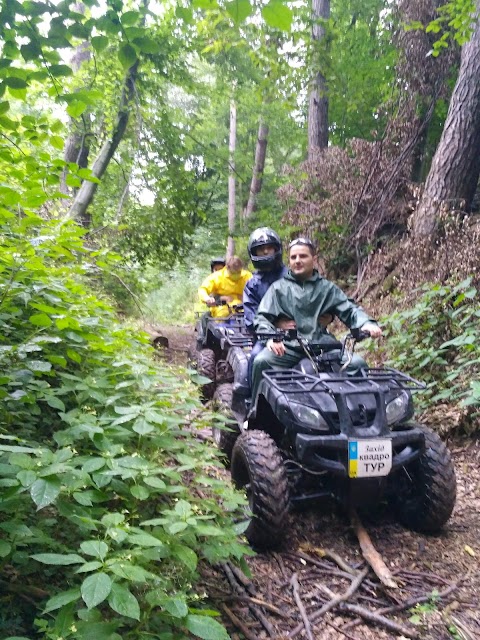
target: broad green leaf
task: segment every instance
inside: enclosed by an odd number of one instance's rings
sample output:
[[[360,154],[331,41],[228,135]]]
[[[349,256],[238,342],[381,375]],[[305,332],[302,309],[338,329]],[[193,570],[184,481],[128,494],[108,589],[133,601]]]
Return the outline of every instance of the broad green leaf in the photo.
[[[63,412],[65,412],[65,406],[62,400],[59,398],[55,396],[47,396],[46,399],[48,405],[53,408],[58,409]]]
[[[91,562],[86,562],[82,565],[76,570],[76,573],[84,573],[94,571],[102,567],[102,563],[98,561],[89,561]]]
[[[146,500],[150,495],[150,493],[146,487],[140,486],[133,486],[130,491],[133,496],[139,500]]]
[[[172,549],[172,555],[178,558],[189,570],[193,572],[196,568],[198,563],[198,558],[195,552],[190,548],[184,545],[175,545]]]
[[[5,78],[4,79],[3,81],[9,88],[14,89],[25,89],[27,86],[27,82],[23,79],[19,77],[15,76],[10,76]]]
[[[142,53],[151,54],[155,54],[160,52],[160,47],[159,43],[151,38],[145,37],[134,38],[133,43]]]
[[[188,607],[184,598],[175,597],[175,598],[167,599],[163,605],[166,610],[174,617],[179,618],[185,617],[188,613]]]
[[[151,578],[151,574],[144,569],[142,567],[124,562],[110,565],[110,571],[116,575],[127,580],[135,582],[143,583],[147,582]]]
[[[60,608],[75,601],[80,599],[81,595],[80,589],[76,588],[66,591],[62,592],[50,598],[45,605],[44,614],[49,612]]]
[[[37,554],[30,556],[33,559],[44,564],[53,565],[70,565],[75,564],[84,563],[84,559],[77,554],[62,554],[47,553],[43,554]]]
[[[118,56],[121,64],[126,69],[130,68],[137,60],[137,56],[134,48],[129,44],[123,44],[120,48]]]
[[[139,534],[131,534],[129,538],[132,544],[137,545],[143,547],[163,547],[164,543],[154,536],[146,533]]]
[[[68,65],[62,64],[54,64],[56,65],[52,65],[49,67],[49,71],[53,77],[60,77],[71,76],[72,74],[72,69]]]
[[[193,0],[191,5],[195,8],[204,9],[213,9],[218,8],[218,5],[217,0]]]
[[[143,482],[147,485],[158,489],[164,489],[166,486],[165,482],[159,478],[154,476],[148,476],[143,478]]]
[[[139,22],[140,17],[141,17],[139,12],[137,11],[127,11],[120,16],[121,23],[125,26],[131,26]]]
[[[33,361],[28,361],[27,365],[28,367],[31,371],[40,372],[46,372],[51,371],[52,367],[51,363],[39,360],[31,360]]]
[[[77,100],[68,105],[66,110],[69,116],[74,119],[79,118],[83,114],[87,107],[87,106],[84,102]]]
[[[0,116],[9,111],[10,105],[8,101],[4,101],[0,102]]]
[[[212,618],[207,616],[193,615],[188,615],[185,624],[186,628],[192,633],[203,640],[229,640],[229,636],[223,626],[218,622]]]
[[[144,417],[139,417],[135,422],[132,427],[134,431],[140,435],[145,435],[154,431],[155,431],[155,426],[149,423]]]
[[[49,316],[44,313],[39,313],[41,314],[34,314],[30,316],[29,320],[30,324],[32,324],[35,326],[44,327],[48,327],[52,325],[52,321]]]
[[[124,616],[138,620],[140,619],[140,609],[138,601],[132,593],[126,587],[113,583],[108,602],[111,608],[117,613]]]
[[[96,52],[100,52],[104,50],[108,47],[109,41],[107,37],[102,35],[100,36],[95,36],[91,38],[91,43]]]
[[[80,546],[81,550],[87,555],[93,556],[98,558],[103,561],[107,554],[109,548],[107,544],[102,541],[94,540],[92,541],[87,541],[83,542]]]
[[[293,17],[292,10],[278,0],[271,0],[262,10],[262,15],[268,25],[273,28],[276,28],[283,31],[290,31]]]
[[[0,558],[4,558],[7,557],[10,553],[12,549],[11,544],[3,540],[0,540]]]
[[[54,476],[50,477],[42,478],[35,481],[30,490],[30,494],[39,511],[41,509],[55,501],[60,492],[61,485],[59,479]]]
[[[106,574],[101,572],[90,576],[85,579],[81,586],[81,595],[88,609],[95,607],[106,599],[110,594],[112,586],[112,579]]]
[[[249,0],[232,0],[231,2],[227,2],[225,6],[228,13],[232,18],[236,24],[244,21],[252,12],[252,8],[250,4]]]

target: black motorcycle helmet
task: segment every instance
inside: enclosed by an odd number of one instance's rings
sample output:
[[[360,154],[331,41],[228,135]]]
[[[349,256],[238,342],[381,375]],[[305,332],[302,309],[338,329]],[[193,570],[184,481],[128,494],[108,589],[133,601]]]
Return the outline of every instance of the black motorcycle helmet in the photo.
[[[254,267],[259,270],[270,270],[280,266],[282,263],[282,244],[279,235],[272,229],[268,227],[260,227],[253,231],[249,237],[248,246],[248,253]],[[275,245],[275,253],[267,256],[256,256],[256,250],[259,246],[270,244]]]
[[[211,271],[213,274],[215,266],[221,265],[222,269],[224,266],[225,268],[226,262],[225,258],[221,257],[215,257],[210,261],[210,265]]]

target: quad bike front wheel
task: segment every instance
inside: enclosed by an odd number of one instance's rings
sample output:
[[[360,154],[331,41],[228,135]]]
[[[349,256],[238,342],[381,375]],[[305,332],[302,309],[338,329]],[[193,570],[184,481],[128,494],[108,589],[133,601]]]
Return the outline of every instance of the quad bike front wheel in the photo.
[[[244,433],[239,436],[233,449],[231,469],[232,478],[237,488],[245,488],[251,512],[253,514],[245,534],[248,540],[253,546],[264,549],[277,547],[284,539],[289,506],[289,490],[286,469],[280,451],[271,437],[263,431],[253,430]]]
[[[197,353],[197,373],[210,379],[212,382],[202,385],[201,390],[201,395],[204,400],[211,400],[214,394],[216,383],[215,385],[216,375],[216,360],[214,351],[210,349],[203,349]]]
[[[232,395],[232,384],[219,384],[215,391],[213,399],[216,401],[218,410],[228,417],[233,418],[226,426],[226,428],[212,427],[213,438],[217,446],[225,455],[230,463],[232,451],[239,434],[239,428],[231,413]]]
[[[441,529],[449,518],[454,508],[456,497],[456,481],[454,468],[449,451],[438,435],[430,429],[422,425],[416,425],[425,434],[425,449],[419,458],[398,473],[394,482],[394,502],[398,519],[407,527],[420,532],[433,533]]]

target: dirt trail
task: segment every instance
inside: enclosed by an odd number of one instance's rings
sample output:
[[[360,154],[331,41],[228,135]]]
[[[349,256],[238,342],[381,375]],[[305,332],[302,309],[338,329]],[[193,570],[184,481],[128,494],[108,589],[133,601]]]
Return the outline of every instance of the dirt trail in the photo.
[[[277,553],[260,554],[248,559],[251,579],[227,565],[214,570],[204,569],[202,582],[214,606],[224,613],[223,620],[233,640],[273,638],[279,640],[294,638],[313,640],[380,640],[410,638],[425,640],[480,640],[480,439],[457,439],[448,443],[455,463],[457,478],[457,502],[452,518],[439,536],[426,536],[406,530],[395,521],[391,513],[383,512],[364,522],[375,546],[392,572],[399,586],[396,590],[383,588],[370,569],[353,594],[343,603],[337,602],[329,611],[319,615],[336,596],[346,592],[365,567],[357,540],[345,516],[329,504],[315,510],[291,514],[289,526],[290,534],[284,548]],[[190,326],[162,327],[162,334],[170,340],[165,354],[174,364],[186,365],[187,351],[195,340]]]

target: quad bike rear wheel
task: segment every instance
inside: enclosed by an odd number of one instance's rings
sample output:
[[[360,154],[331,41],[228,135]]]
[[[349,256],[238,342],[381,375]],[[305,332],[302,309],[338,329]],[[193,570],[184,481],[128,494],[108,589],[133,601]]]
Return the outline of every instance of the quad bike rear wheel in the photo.
[[[231,413],[232,395],[232,384],[220,384],[216,389],[213,397],[217,404],[217,408],[227,416],[233,418],[226,426],[227,428],[212,427],[213,438],[217,446],[225,455],[230,463],[232,451],[239,434],[239,428]]]
[[[211,400],[214,394],[216,383],[215,384],[216,376],[216,360],[214,351],[210,349],[203,349],[197,353],[197,373],[210,379],[212,381],[201,386],[201,395],[204,400]]]
[[[231,469],[232,478],[237,488],[245,488],[251,512],[253,514],[245,534],[248,540],[253,546],[264,549],[273,548],[279,546],[285,536],[289,505],[289,489],[286,469],[280,451],[271,437],[263,431],[254,430],[243,433],[239,436],[233,449]]]
[[[456,497],[456,481],[454,468],[449,451],[436,433],[424,425],[416,425],[425,434],[425,449],[419,458],[402,470],[399,475],[394,476],[394,502],[398,519],[407,527],[420,532],[433,533],[441,529],[449,518],[454,508]]]

